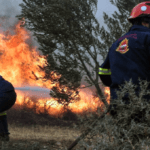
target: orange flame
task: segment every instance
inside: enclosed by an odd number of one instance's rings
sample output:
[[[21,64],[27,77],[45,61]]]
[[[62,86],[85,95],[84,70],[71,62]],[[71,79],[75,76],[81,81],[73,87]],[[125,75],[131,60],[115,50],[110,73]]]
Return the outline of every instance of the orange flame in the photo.
[[[30,36],[28,32],[24,28],[20,27],[20,25],[25,23],[25,19],[24,22],[19,22],[16,26],[15,31],[15,35],[9,35],[11,34],[3,35],[5,34],[0,34],[0,55],[1,61],[0,66],[1,70],[0,71],[0,75],[5,79],[12,83],[15,87],[21,87],[26,85],[31,86],[36,86],[45,87],[49,89],[51,89],[51,88],[56,85],[54,84],[50,80],[44,81],[41,78],[45,76],[45,72],[39,68],[39,66],[43,67],[47,65],[46,56],[41,56],[36,50],[36,48],[31,48],[26,42],[26,40],[30,38]],[[96,111],[97,107],[102,105],[98,98],[93,99],[91,91],[85,92],[81,90],[80,92],[81,100],[75,103],[69,104],[69,108],[74,112],[77,113],[81,113],[82,111],[90,109],[92,111]],[[48,109],[50,105],[49,114],[54,115],[62,114],[63,110],[63,105],[60,104],[52,98],[50,97],[51,98],[43,99],[41,98],[37,100],[38,107],[37,112],[42,111],[44,104],[45,101],[47,101],[46,106]],[[22,105],[24,100],[25,99],[25,101],[29,101],[31,98],[26,96],[26,100],[24,94],[20,91],[16,90],[17,94],[17,99],[16,104]],[[109,97],[110,93],[108,87],[107,89],[106,87],[105,92],[108,96],[107,101],[109,101]],[[59,78],[62,77],[55,74],[54,74],[54,78]],[[31,102],[29,107],[33,107],[33,103]],[[65,92],[68,88],[64,88]],[[39,78],[38,80],[36,79]]]

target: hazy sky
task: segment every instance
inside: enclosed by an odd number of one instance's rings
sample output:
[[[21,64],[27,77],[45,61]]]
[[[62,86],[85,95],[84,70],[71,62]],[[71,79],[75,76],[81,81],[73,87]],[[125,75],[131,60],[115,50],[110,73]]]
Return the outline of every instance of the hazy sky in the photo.
[[[117,11],[117,8],[109,2],[111,1],[109,0],[98,0],[98,7],[97,11],[96,16],[99,21],[101,25],[105,26],[103,22],[103,12],[107,13],[109,16],[112,16],[110,15],[114,13],[114,11]]]
[[[21,6],[20,8],[19,4],[22,3],[22,0],[0,0],[0,16],[2,15],[3,17],[3,15],[7,16],[11,16],[11,19],[9,19],[8,23],[4,23],[3,27],[3,31],[5,28],[7,31],[9,26],[13,26],[16,23],[17,19],[16,20],[15,16],[20,14],[21,10]],[[98,9],[96,15],[96,16],[99,21],[101,26],[105,26],[105,24],[103,22],[103,12],[105,12],[109,15],[110,15],[116,10],[118,9],[110,3],[109,0],[98,0]],[[35,42],[33,43],[37,46],[39,45]],[[42,54],[41,52],[40,54]]]
[[[0,26],[2,27],[2,31],[7,30],[8,30],[9,26],[14,26],[15,22],[16,24],[17,18],[15,18],[15,16],[20,14],[21,10],[21,7],[18,5],[24,1],[20,0],[0,0],[0,17],[2,14],[2,16],[6,15],[4,16],[11,16],[11,19],[8,20],[7,23],[5,21],[4,25]],[[96,16],[99,21],[101,26],[105,26],[105,24],[103,22],[103,12],[105,12],[109,15],[111,15],[116,9],[117,11],[116,7],[112,5],[109,1],[110,0],[98,0],[98,9],[96,15]],[[38,46],[38,43],[33,40],[34,41],[34,45]],[[1,22],[0,22],[1,25],[3,23]],[[41,51],[40,54],[42,54]]]
[[[1,0],[0,3],[0,15],[9,15],[13,17],[15,17],[15,15],[19,14],[21,10],[21,6],[20,8],[19,4],[22,3],[22,0]],[[113,10],[117,10],[115,6],[112,5],[109,1],[110,0],[98,0],[98,10],[96,16],[102,24],[103,20],[103,11],[104,11],[109,15],[110,15],[115,11]]]

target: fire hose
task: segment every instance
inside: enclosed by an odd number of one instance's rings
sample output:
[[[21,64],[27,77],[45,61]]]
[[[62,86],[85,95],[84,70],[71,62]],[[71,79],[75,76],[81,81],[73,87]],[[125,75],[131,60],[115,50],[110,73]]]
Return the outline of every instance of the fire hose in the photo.
[[[72,148],[73,148],[77,145],[79,141],[85,138],[85,136],[87,136],[89,132],[93,131],[92,130],[99,120],[100,119],[104,118],[105,115],[110,111],[110,107],[108,107],[100,117],[97,117],[99,118],[95,120],[92,124],[90,128],[89,128],[83,133],[71,144],[67,150],[72,150]]]

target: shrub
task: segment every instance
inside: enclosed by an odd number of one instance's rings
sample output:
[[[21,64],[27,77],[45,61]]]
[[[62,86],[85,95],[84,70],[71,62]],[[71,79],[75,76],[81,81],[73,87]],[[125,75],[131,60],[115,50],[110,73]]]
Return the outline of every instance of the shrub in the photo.
[[[120,89],[116,92],[118,96],[118,98],[114,100],[112,104],[116,106],[112,108],[112,111],[115,111],[116,115],[113,117],[109,114],[107,114],[104,118],[99,120],[93,129],[92,132],[90,132],[86,138],[81,141],[80,140],[80,145],[86,147],[86,148],[91,146],[95,150],[100,150],[98,149],[105,150],[130,150],[134,149],[138,150],[145,149],[150,149],[150,104],[147,99],[150,94],[150,90],[148,90],[149,82],[145,81],[143,81],[139,79],[139,86],[133,84],[131,79],[129,82],[125,82],[125,84],[119,87]],[[83,132],[89,128],[91,128],[91,125],[94,120],[98,118],[99,115],[94,115],[90,114],[92,115],[85,118],[80,118],[81,125],[80,128]],[[128,94],[129,98],[128,104],[125,104],[125,102],[123,98],[125,94]],[[137,95],[135,91],[140,87]]]

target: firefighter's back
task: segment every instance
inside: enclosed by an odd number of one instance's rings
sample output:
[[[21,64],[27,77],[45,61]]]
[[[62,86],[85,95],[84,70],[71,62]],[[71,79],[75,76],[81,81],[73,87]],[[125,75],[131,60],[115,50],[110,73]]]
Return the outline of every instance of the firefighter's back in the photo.
[[[150,81],[150,30],[146,27],[138,25],[134,25],[127,34],[120,38],[114,43],[110,49],[109,53],[109,57],[111,72],[111,77],[112,83],[110,87],[112,92],[120,85],[124,83],[124,81],[129,81],[131,78],[134,84],[138,84],[140,78],[141,80],[145,80]]]

